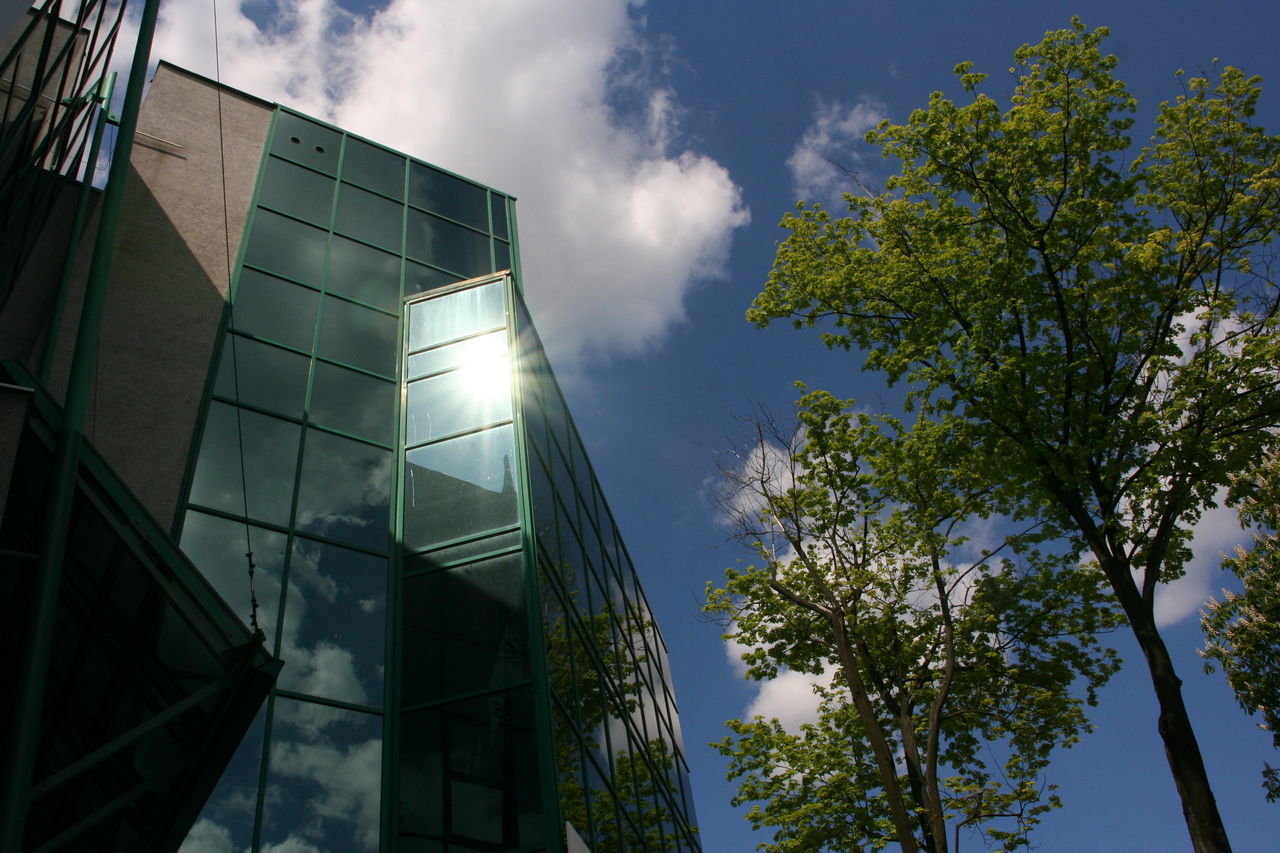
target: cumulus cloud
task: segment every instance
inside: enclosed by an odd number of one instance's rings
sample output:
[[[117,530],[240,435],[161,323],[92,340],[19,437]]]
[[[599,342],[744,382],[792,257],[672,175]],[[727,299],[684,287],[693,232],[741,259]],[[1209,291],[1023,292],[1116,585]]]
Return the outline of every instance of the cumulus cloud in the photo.
[[[885,106],[873,100],[861,100],[851,105],[837,101],[827,102],[819,99],[811,123],[795,146],[787,162],[792,177],[794,194],[800,199],[832,205],[842,193],[856,191],[844,169],[856,171],[864,159],[861,149],[865,148],[864,135],[885,117]]]
[[[1221,554],[1231,551],[1235,545],[1247,539],[1235,510],[1223,505],[1227,493],[1223,489],[1217,496],[1217,506],[1206,511],[1194,527],[1191,548],[1193,556],[1187,565],[1185,574],[1181,578],[1158,588],[1155,598],[1154,614],[1158,626],[1166,627],[1196,614],[1211,595],[1218,593],[1221,583]]]
[[[270,21],[253,19],[257,3],[223,0],[218,5],[220,78],[236,88],[301,110],[517,196],[525,293],[557,363],[583,356],[642,352],[684,318],[684,298],[696,281],[723,276],[733,231],[749,220],[739,189],[719,163],[679,144],[679,104],[649,55],[659,50],[645,35],[627,0],[530,0],[518,4],[488,0],[459,4],[436,0],[395,0],[365,15],[352,14],[330,0],[280,0]],[[191,0],[167,2],[152,54],[213,77],[216,73],[209,7]]]

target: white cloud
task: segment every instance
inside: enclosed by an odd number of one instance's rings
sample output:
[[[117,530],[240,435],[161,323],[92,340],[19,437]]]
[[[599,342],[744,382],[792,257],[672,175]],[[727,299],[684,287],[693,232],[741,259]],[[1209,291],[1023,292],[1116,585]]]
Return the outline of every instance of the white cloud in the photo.
[[[1159,627],[1169,626],[1197,613],[1210,596],[1219,593],[1222,580],[1221,561],[1223,553],[1231,551],[1236,544],[1246,541],[1247,535],[1242,531],[1237,513],[1234,509],[1223,505],[1227,493],[1223,489],[1216,497],[1217,506],[1206,511],[1193,528],[1193,537],[1190,544],[1193,556],[1187,565],[1185,574],[1179,579],[1158,588],[1155,597],[1154,616]]]
[[[464,4],[433,0],[398,0],[364,18],[345,11],[330,0],[280,0],[278,16],[262,28],[244,12],[252,3],[218,2],[222,81],[247,92],[284,103],[518,196],[525,291],[557,364],[587,354],[636,353],[658,342],[670,327],[684,318],[684,299],[695,281],[723,276],[732,232],[750,219],[737,187],[717,161],[679,146],[677,99],[645,58],[654,51],[625,0],[481,0]],[[215,76],[209,7],[189,0],[168,2],[152,55]],[[621,102],[636,104],[631,115],[612,106]]]
[[[206,818],[201,818],[194,825],[179,848],[179,853],[232,853],[233,847],[229,830],[224,826]]]
[[[788,732],[798,734],[801,724],[817,722],[820,698],[814,692],[814,685],[825,687],[830,685],[834,676],[834,669],[829,669],[820,676],[783,670],[774,678],[761,684],[759,692],[747,708],[746,717],[762,716],[766,718],[776,718]]]
[[[826,102],[819,99],[811,122],[787,160],[797,198],[830,206],[836,204],[842,193],[858,191],[842,168],[856,171],[864,158],[859,149],[865,147],[864,135],[885,118],[883,105],[873,100],[861,100],[851,106],[838,101]]]

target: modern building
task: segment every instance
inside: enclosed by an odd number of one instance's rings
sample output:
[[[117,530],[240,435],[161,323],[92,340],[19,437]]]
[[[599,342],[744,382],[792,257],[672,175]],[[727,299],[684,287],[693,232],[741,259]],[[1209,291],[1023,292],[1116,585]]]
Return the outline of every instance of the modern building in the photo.
[[[141,111],[100,334],[80,482],[110,531],[73,529],[43,707],[64,708],[67,683],[92,683],[92,697],[44,724],[28,797],[33,803],[24,849],[426,853],[700,851],[664,642],[523,302],[514,198],[291,110],[161,62]],[[0,344],[9,432],[0,425],[0,560],[29,574],[40,549],[41,479],[57,425],[95,219],[77,247],[31,252],[0,307]],[[71,735],[113,709],[115,689],[150,698],[154,668],[197,698],[155,701],[122,732]],[[146,566],[156,590],[117,608],[114,588],[97,582],[122,548]],[[206,638],[189,674],[182,669],[191,638],[159,640],[159,605],[184,611],[188,633]],[[76,801],[53,796],[49,780],[75,761],[94,769]],[[92,663],[97,630],[111,632],[112,667]],[[6,579],[16,614],[30,590]],[[80,834],[62,837],[78,820],[90,823]],[[21,650],[24,628],[5,638]]]

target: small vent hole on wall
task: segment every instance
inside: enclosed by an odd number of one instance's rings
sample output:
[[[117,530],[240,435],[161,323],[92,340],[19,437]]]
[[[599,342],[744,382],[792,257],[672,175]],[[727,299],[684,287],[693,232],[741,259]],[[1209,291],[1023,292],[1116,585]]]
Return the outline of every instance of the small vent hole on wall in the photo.
[[[300,144],[301,141],[299,137],[295,136],[290,136],[290,142],[294,144]]]
[[[316,153],[321,154],[326,153],[324,147],[316,145],[314,149]]]

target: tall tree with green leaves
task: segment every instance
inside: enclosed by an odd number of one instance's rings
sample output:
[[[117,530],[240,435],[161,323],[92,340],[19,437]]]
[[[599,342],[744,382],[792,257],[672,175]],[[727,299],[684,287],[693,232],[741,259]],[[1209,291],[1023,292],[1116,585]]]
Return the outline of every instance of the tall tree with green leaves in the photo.
[[[798,326],[819,326],[829,346],[863,350],[866,368],[907,384],[909,404],[931,416],[962,420],[975,449],[962,463],[1019,507],[1017,512],[1067,530],[1105,578],[1142,651],[1159,707],[1157,727],[1196,851],[1226,851],[1229,844],[1181,692],[1179,678],[1154,616],[1156,590],[1185,572],[1192,527],[1222,487],[1276,443],[1280,398],[1276,382],[1278,289],[1269,252],[1280,218],[1280,141],[1252,122],[1261,82],[1227,66],[1210,79],[1180,75],[1182,94],[1158,107],[1151,142],[1138,153],[1129,139],[1136,103],[1115,73],[1117,59],[1100,52],[1106,29],[1088,31],[1078,20],[1016,51],[1011,94],[1004,105],[983,92],[986,75],[957,66],[964,104],[936,93],[902,125],[883,123],[867,137],[900,166],[883,191],[847,196],[847,216],[804,205],[782,223],[791,233],[780,246],[769,281],[747,316],[758,325],[789,317]]]
[[[817,720],[792,733],[775,719],[731,720],[734,735],[717,744],[740,783],[738,803],[752,802],[751,822],[775,830],[773,843],[760,846],[775,853],[877,850],[894,841],[903,852],[958,850],[961,829],[974,831],[1003,849],[1023,847],[1043,811],[1060,804],[1042,778],[1053,748],[1072,745],[1089,726],[1073,685],[1083,680],[1089,699],[1115,668],[1114,654],[1098,649],[1096,633],[1113,624],[1095,574],[1080,568],[1078,552],[1042,552],[1034,546],[1046,536],[1041,524],[981,546],[964,534],[998,509],[990,489],[955,462],[967,449],[947,423],[921,419],[908,428],[896,419],[853,415],[846,403],[818,391],[800,401],[800,430],[790,431],[757,419],[750,441],[725,469],[727,487],[720,499],[738,537],[756,553],[758,563],[730,573],[724,589],[708,588],[708,610],[726,619],[728,637],[747,647],[748,676],[766,680],[786,669],[816,676]]]

